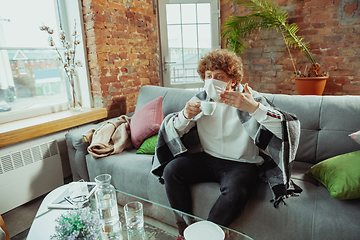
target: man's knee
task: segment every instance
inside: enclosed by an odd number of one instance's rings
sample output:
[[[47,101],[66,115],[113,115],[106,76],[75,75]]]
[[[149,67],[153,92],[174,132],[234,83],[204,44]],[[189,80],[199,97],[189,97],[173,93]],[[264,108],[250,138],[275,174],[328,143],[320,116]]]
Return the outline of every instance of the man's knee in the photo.
[[[168,163],[164,169],[163,173],[163,177],[165,180],[165,181],[170,177],[173,175],[172,172],[173,171],[171,165],[170,167],[170,162],[169,165]]]
[[[246,187],[240,186],[242,187],[234,187],[232,188],[224,187],[220,189],[221,194],[232,202],[242,202],[247,200],[250,194]]]
[[[180,170],[176,160],[172,160],[172,161],[168,163],[164,169],[163,176],[163,177],[165,180],[165,181],[175,177]]]

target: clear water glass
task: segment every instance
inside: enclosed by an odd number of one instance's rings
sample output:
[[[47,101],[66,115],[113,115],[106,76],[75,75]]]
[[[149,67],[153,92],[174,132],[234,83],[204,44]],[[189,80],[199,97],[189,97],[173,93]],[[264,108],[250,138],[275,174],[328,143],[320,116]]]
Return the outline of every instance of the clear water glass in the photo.
[[[130,202],[128,203],[124,206],[124,210],[126,222],[127,231],[128,239],[131,240],[145,240],[144,220],[143,211],[143,206],[141,202],[135,201],[134,202]]]

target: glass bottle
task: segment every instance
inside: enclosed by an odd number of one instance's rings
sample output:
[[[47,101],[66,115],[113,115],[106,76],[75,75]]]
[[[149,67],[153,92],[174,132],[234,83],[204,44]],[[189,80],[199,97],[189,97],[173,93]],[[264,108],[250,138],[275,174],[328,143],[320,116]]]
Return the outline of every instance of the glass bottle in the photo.
[[[96,201],[97,209],[102,227],[102,239],[110,239],[108,240],[118,239],[122,240],[122,232],[121,223],[119,220],[119,216],[116,195],[115,188],[110,184],[111,178],[111,174],[103,174],[96,177],[95,179],[97,186],[95,193],[95,197]]]

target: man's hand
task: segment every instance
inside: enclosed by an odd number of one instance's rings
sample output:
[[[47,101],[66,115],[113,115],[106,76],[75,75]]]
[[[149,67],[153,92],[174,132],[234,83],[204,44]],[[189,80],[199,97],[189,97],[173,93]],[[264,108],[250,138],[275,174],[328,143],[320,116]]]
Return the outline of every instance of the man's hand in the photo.
[[[224,101],[223,102],[240,110],[243,111],[249,112],[250,114],[254,113],[259,106],[259,103],[254,100],[250,91],[247,82],[244,87],[245,92],[244,93],[233,91],[225,91],[224,93],[220,94],[220,99]]]
[[[199,101],[197,102],[187,102],[185,108],[183,110],[184,117],[188,119],[192,119],[194,116],[198,115],[201,111],[200,107],[201,103]]]

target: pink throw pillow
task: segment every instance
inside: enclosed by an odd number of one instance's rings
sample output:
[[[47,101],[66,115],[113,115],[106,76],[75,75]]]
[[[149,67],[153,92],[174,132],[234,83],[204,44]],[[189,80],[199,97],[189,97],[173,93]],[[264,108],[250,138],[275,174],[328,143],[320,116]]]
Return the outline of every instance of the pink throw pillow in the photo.
[[[153,135],[158,133],[160,127],[163,120],[163,116],[162,105],[163,97],[157,97],[139,109],[135,112],[131,119],[130,126],[131,138],[133,146],[138,149],[145,140]]]
[[[355,132],[349,135],[351,138],[359,144],[360,144],[360,131],[356,131],[358,132]]]

